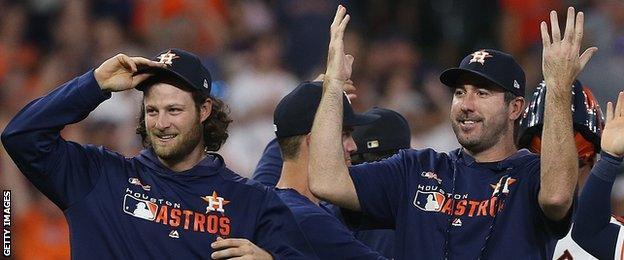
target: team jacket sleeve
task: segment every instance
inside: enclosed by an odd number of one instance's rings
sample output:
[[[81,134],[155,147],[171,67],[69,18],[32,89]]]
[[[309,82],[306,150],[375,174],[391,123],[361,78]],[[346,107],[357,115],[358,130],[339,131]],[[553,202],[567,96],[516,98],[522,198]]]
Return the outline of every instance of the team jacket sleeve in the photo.
[[[281,175],[283,161],[281,153],[277,139],[272,139],[267,145],[260,159],[252,176],[252,179],[257,181],[267,186],[274,187],[277,183]]]
[[[360,228],[394,228],[398,206],[401,202],[405,187],[405,177],[406,171],[403,159],[405,155],[405,151],[401,151],[400,153],[382,161],[371,163],[367,163],[351,167],[349,171],[355,187],[362,212],[367,220],[366,224],[362,223]]]
[[[348,230],[339,220],[332,216],[327,214],[314,214],[306,216],[304,220],[300,222],[302,229],[309,240],[314,250],[320,259],[386,259],[377,252],[365,245],[354,237],[353,233]]]
[[[617,245],[618,235],[620,230],[620,226],[610,223],[611,210],[610,203],[610,196],[613,184],[623,158],[617,158],[603,152],[600,159],[592,169],[579,199],[578,210],[575,223],[572,231],[572,238],[587,252],[600,259],[613,259],[616,254],[616,247],[621,249],[623,245]],[[614,259],[621,259],[617,257]]]
[[[92,71],[85,74],[66,83],[46,95],[31,102],[25,107],[12,119],[3,132],[1,138],[6,150],[23,174],[41,191],[58,206],[63,210],[82,198],[91,190],[100,175],[93,165],[99,164],[96,154],[101,154],[104,150],[89,146],[82,146],[76,143],[65,141],[60,135],[60,131],[67,125],[81,121],[102,102],[111,96],[102,92],[95,79]]]
[[[282,202],[274,191],[268,190],[265,200],[265,204],[259,217],[258,224],[254,241],[257,246],[267,251],[273,255],[274,259],[316,259],[317,257],[311,248],[304,235],[298,225],[292,213],[284,203]]]

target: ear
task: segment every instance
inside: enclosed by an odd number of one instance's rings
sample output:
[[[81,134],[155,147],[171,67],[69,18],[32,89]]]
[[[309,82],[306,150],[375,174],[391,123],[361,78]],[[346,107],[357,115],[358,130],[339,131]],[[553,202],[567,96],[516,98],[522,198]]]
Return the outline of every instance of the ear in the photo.
[[[305,142],[306,146],[309,146],[310,145],[311,137],[311,133],[307,133],[309,134],[306,134],[305,138]]]
[[[509,111],[510,113],[508,118],[514,121],[521,117],[523,112],[524,112],[524,107],[525,101],[523,97],[518,97],[513,98],[515,99],[509,103]]]
[[[207,98],[205,102],[201,105],[200,110],[200,122],[202,122],[202,123],[211,115],[212,109],[212,102],[213,102],[211,98]]]

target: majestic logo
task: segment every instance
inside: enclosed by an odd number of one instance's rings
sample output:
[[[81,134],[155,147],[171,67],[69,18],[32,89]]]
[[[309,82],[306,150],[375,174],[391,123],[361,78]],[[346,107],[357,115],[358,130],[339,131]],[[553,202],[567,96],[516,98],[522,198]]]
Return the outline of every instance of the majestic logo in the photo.
[[[231,202],[223,198],[218,196],[217,192],[213,190],[212,196],[208,196],[200,197],[209,204],[206,208],[206,213],[208,213],[212,211],[217,211],[222,213],[226,213],[223,207],[229,203]]]
[[[520,86],[518,82],[516,81],[518,80],[514,80],[514,83],[513,81],[514,88],[519,89],[520,89]]]
[[[483,50],[479,50],[481,51],[477,51],[470,55],[472,55],[473,56],[469,63],[478,62],[484,65],[485,61],[485,58],[492,57],[489,53]]]
[[[173,230],[169,233],[169,237],[174,238],[176,239],[180,237],[178,232],[177,230]]]
[[[207,89],[209,88],[209,85],[206,79],[204,79],[203,83],[203,87]]]
[[[455,219],[452,223],[453,226],[459,227],[463,225],[463,224],[460,218],[455,218]]]
[[[158,57],[159,61],[158,62],[166,65],[171,66],[172,64],[173,59],[178,58],[180,57],[176,55],[177,54],[171,52],[171,50],[170,50],[167,52],[162,54]]]
[[[490,185],[493,190],[492,197],[493,197],[500,192],[501,192],[501,185],[502,187],[502,193],[504,194],[508,194],[509,192],[509,187],[517,181],[516,179],[509,177],[502,176],[496,184],[490,184]]]
[[[129,180],[128,180],[130,184],[141,186],[143,190],[148,191],[152,190],[151,189],[151,186],[147,185],[145,185],[137,178],[129,178]]]
[[[422,171],[421,176],[426,178],[436,180],[440,185],[442,182],[442,180],[438,177],[436,173],[432,172],[423,172]]]

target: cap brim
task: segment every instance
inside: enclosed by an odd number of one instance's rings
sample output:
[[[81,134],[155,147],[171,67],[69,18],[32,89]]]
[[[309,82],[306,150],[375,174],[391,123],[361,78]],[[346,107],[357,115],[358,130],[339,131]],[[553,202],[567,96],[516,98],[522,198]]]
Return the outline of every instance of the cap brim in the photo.
[[[187,79],[183,76],[173,71],[166,68],[156,67],[146,67],[148,68],[143,68],[138,70],[135,74],[136,75],[143,74],[164,75],[180,79],[191,89],[195,89],[189,80]],[[146,86],[142,84],[138,84],[136,87],[137,90],[143,91]]]
[[[357,114],[356,112],[352,118],[345,118],[344,122],[343,122],[345,126],[357,126],[369,124],[374,122],[375,121],[381,117],[379,115],[365,114]]]
[[[494,80],[490,77],[477,71],[467,69],[459,68],[452,68],[444,71],[440,76],[440,81],[449,87],[454,87],[457,85],[457,81],[461,75],[466,74],[479,78],[483,79],[495,84],[501,88],[506,89],[503,84]]]

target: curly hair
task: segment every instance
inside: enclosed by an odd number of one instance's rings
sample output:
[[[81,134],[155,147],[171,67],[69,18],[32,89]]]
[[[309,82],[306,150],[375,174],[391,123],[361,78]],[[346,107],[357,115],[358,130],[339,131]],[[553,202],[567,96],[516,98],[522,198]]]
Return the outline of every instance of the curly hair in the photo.
[[[225,142],[229,136],[227,129],[232,120],[229,116],[230,111],[227,105],[221,100],[215,97],[206,95],[199,91],[194,91],[184,82],[175,78],[160,76],[152,76],[141,83],[144,87],[144,92],[148,91],[150,87],[157,83],[167,83],[180,88],[191,93],[198,112],[207,99],[212,100],[212,111],[208,118],[202,122],[203,128],[203,138],[206,151],[218,151]],[[149,138],[147,138],[147,130],[145,126],[145,108],[142,101],[141,108],[141,112],[138,120],[138,124],[135,132],[141,136],[142,142],[144,148],[151,148],[151,144]]]

